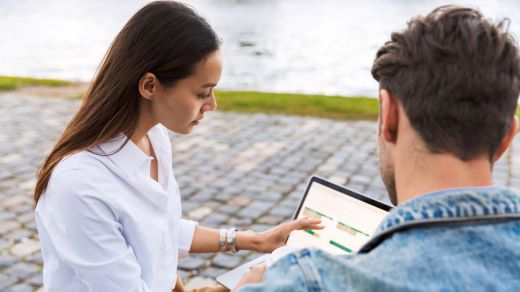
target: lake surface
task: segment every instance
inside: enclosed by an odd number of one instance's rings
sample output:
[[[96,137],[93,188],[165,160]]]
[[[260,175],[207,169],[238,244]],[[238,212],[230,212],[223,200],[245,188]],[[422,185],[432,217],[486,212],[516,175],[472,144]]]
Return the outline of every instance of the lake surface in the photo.
[[[291,0],[200,0],[183,2],[190,4],[213,25],[223,41],[224,71],[219,87],[229,89],[376,96],[377,84],[370,75],[370,68],[377,49],[389,38],[391,32],[403,29],[407,21],[414,15],[427,13],[436,7],[451,2],[445,1],[409,1]],[[109,44],[131,15],[149,1],[130,0],[126,1],[30,0],[0,0],[0,26],[2,30],[0,42],[0,75],[18,75],[57,78],[86,81],[91,79]],[[488,18],[495,19],[509,17],[511,21],[510,30],[516,37],[520,37],[520,1],[503,0],[499,1],[450,1],[456,3],[481,9]]]

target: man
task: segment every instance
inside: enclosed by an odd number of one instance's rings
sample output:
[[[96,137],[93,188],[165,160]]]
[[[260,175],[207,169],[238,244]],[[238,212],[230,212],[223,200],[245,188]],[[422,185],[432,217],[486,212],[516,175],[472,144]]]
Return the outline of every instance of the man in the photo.
[[[506,151],[519,127],[515,114],[520,90],[520,59],[518,49],[504,27],[504,22],[492,23],[475,10],[456,6],[444,6],[436,9],[425,17],[416,17],[409,22],[407,29],[400,33],[393,33],[390,40],[378,52],[371,72],[380,85],[380,111],[378,136],[381,174],[393,203],[397,205],[382,222],[373,238],[355,255],[333,256],[319,250],[303,250],[290,254],[274,264],[264,276],[265,268],[258,266],[248,273],[239,285],[240,291],[339,291],[362,290],[517,290],[520,286],[520,195],[517,191],[493,185],[491,172],[494,162]],[[245,283],[261,283],[242,287]]]

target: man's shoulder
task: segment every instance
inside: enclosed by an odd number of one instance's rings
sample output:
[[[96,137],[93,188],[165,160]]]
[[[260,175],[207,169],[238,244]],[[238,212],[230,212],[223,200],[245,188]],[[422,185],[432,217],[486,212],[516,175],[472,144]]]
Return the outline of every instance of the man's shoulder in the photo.
[[[487,219],[494,220],[494,218],[506,216],[520,216],[520,193],[516,190],[504,187],[494,186],[487,187],[461,188],[437,191],[422,195],[401,204],[394,208],[383,221],[379,227],[377,233],[386,232],[398,228],[427,224],[435,222],[462,221]]]

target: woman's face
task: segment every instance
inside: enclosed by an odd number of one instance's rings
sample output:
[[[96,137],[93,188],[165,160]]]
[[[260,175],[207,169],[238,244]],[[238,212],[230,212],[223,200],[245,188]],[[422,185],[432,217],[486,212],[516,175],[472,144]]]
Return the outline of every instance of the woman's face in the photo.
[[[190,133],[194,126],[198,125],[204,117],[205,112],[215,110],[217,106],[214,89],[220,79],[222,71],[222,65],[220,51],[216,51],[197,64],[195,68],[194,74],[177,82],[176,86],[170,87],[164,86],[159,83],[157,89],[151,102],[151,113],[155,121],[162,124],[170,130],[176,133],[185,134]]]

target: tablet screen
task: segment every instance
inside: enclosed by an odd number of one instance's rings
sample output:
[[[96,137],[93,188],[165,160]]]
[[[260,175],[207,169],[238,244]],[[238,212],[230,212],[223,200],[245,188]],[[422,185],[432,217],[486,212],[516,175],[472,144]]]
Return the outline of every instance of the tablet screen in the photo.
[[[376,229],[379,224],[387,214],[390,207],[347,189],[332,184],[318,178],[314,177],[309,185],[305,196],[300,204],[296,218],[308,217],[321,219],[324,229],[318,230],[293,231],[287,241],[287,246],[306,247],[314,247],[322,249],[332,254],[347,254],[357,252],[368,240]]]

